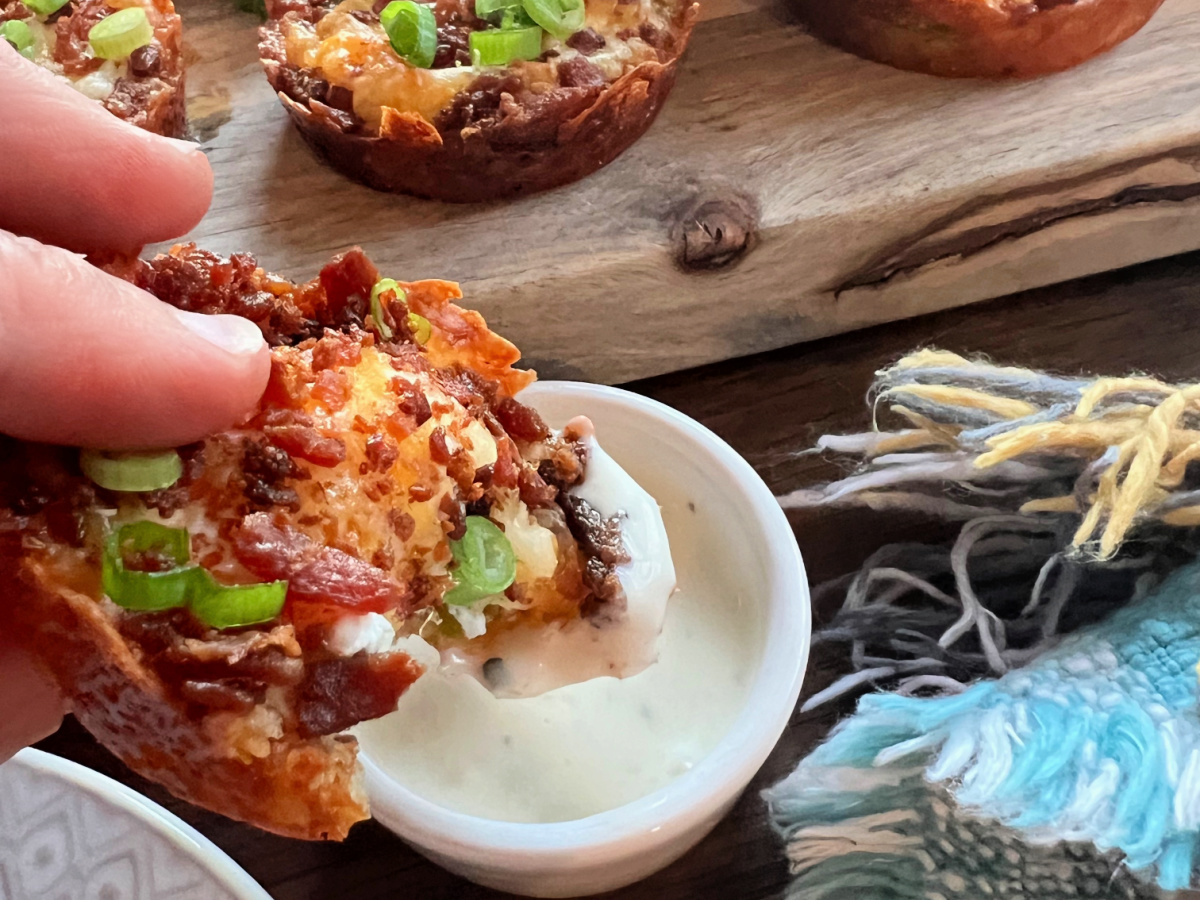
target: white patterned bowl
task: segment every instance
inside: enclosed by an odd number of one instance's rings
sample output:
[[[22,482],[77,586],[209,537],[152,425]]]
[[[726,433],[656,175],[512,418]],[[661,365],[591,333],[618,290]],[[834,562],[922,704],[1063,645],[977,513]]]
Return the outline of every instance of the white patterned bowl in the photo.
[[[767,757],[789,720],[801,687],[810,645],[810,598],[803,564],[789,523],[767,486],[735,451],[702,425],[662,404],[619,389],[569,382],[537,382],[521,396],[558,428],[578,413],[592,418],[604,449],[676,518],[690,518],[710,553],[691,553],[693,569],[678,569],[682,583],[712,579],[714,571],[740,572],[749,614],[760,616],[765,636],[757,661],[757,671],[744,708],[720,743],[690,771],[642,799],[584,819],[550,824],[525,824],[487,820],[440,807],[410,790],[373,762],[366,747],[362,756],[373,815],[433,861],[482,885],[536,897],[574,897],[616,889],[645,877],[673,862],[702,839],[724,816]]]
[[[168,811],[130,789],[87,768],[43,752],[27,749],[0,767],[0,900],[271,900],[268,894],[216,846]]]

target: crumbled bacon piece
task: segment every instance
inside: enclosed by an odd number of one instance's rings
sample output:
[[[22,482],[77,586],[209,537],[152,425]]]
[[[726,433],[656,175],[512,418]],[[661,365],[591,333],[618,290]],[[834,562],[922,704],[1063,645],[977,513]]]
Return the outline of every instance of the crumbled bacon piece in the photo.
[[[442,498],[439,504],[439,517],[443,529],[450,540],[461,540],[466,532],[466,517],[465,504],[448,492]]]
[[[522,467],[519,472],[518,483],[520,498],[530,509],[545,507],[554,504],[559,492],[554,486],[547,484],[537,472],[526,467]]]
[[[350,385],[348,377],[344,372],[332,369],[323,369],[318,375],[311,389],[312,396],[329,410],[334,411],[341,409],[349,399],[350,393]]]
[[[576,50],[585,56],[589,56],[606,46],[606,39],[592,28],[585,28],[570,36],[566,42],[569,47]]]
[[[424,393],[411,385],[397,381],[394,387],[398,394],[396,409],[386,420],[385,427],[398,441],[402,441],[414,432],[433,416],[430,404]]]
[[[300,411],[289,409],[268,409],[258,417],[263,431],[270,442],[293,456],[323,467],[331,468],[346,460],[346,445],[341,439],[322,435],[315,428],[311,417]]]
[[[188,679],[182,682],[179,695],[186,701],[208,709],[213,709],[238,713],[248,713],[262,700],[265,692],[261,690],[251,690],[228,681],[201,681]]]
[[[339,606],[359,612],[383,612],[396,609],[405,610],[411,593],[386,573],[372,566],[367,562],[336,548],[321,546],[299,531],[275,525],[266,514],[259,513],[247,516],[234,538],[234,553],[239,561],[263,581],[288,580],[288,604],[310,603]]]
[[[75,0],[71,14],[58,19],[55,25],[56,36],[53,54],[56,61],[60,64],[67,75],[80,76],[96,70],[102,65],[103,60],[96,58],[92,52],[88,37],[90,29],[112,12],[104,0]]]
[[[669,33],[650,22],[641,22],[638,28],[638,36],[647,44],[657,50],[664,50],[670,37]]]
[[[244,494],[253,509],[268,509],[278,506],[297,512],[300,507],[299,497],[295,490],[285,485],[289,479],[302,477],[307,474],[298,467],[286,451],[263,440],[251,440],[244,445],[242,456],[242,469],[245,486]]]
[[[437,427],[430,433],[429,442],[430,457],[433,462],[443,465],[449,464],[453,455],[449,449],[445,432],[443,428]]]
[[[129,60],[129,70],[132,75],[141,78],[147,78],[156,77],[161,73],[163,65],[162,54],[160,46],[156,41],[135,49],[131,54]]]
[[[493,405],[492,410],[496,418],[510,436],[519,441],[530,443],[546,440],[550,435],[550,429],[535,410],[511,398],[502,398]]]
[[[361,249],[356,248],[337,257],[320,270],[318,281],[324,293],[320,307],[314,311],[318,320],[327,327],[337,328],[353,324],[361,325],[369,311],[369,300],[371,289],[379,279],[379,272]]]
[[[298,715],[301,734],[307,737],[337,734],[360,722],[381,717],[394,710],[401,696],[423,672],[422,667],[401,651],[383,654],[368,655],[364,653],[345,658],[334,658],[314,663],[308,667],[307,679],[300,689]]]
[[[328,331],[312,348],[312,368],[315,373],[325,369],[357,366],[362,357],[362,347],[361,342],[348,335],[337,332]]]
[[[234,254],[226,258],[188,244],[179,246],[149,262],[140,262],[132,273],[119,273],[162,300],[180,309],[209,314],[233,314],[249,319],[259,327],[269,344],[280,345],[306,335],[313,327],[293,301],[297,291],[278,294],[271,290],[276,284],[257,265],[256,259],[247,254]]]
[[[559,84],[564,87],[585,88],[598,87],[607,84],[608,79],[600,68],[585,57],[579,56],[563,62],[558,67]]]
[[[394,534],[402,541],[406,542],[411,539],[415,531],[415,520],[411,514],[398,509],[390,509],[387,518]]]
[[[559,495],[559,504],[565,516],[567,525],[586,557],[584,580],[597,603],[606,605],[608,613],[625,609],[625,594],[614,569],[630,560],[622,541],[619,518],[615,516],[606,519],[583,499],[566,493]]]
[[[497,441],[497,459],[492,468],[491,479],[493,485],[499,488],[514,488],[518,486],[521,467],[521,460],[518,452],[511,439],[505,438]]]
[[[399,457],[399,449],[395,443],[382,434],[374,434],[367,439],[365,450],[367,471],[386,472],[395,464]]]

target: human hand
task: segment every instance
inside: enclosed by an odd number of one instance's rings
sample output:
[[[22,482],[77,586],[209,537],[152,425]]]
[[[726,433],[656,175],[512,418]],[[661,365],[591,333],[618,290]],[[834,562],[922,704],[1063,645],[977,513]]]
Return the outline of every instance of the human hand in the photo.
[[[197,145],[160,137],[127,125],[56,77],[20,57],[8,43],[0,39],[0,302],[0,432],[27,440],[111,449],[179,446],[235,423],[255,406],[266,385],[271,359],[256,325],[237,317],[200,315],[176,310],[128,283],[98,270],[70,251],[129,251],[185,233],[201,219],[212,197],[212,173]],[[0,760],[52,730],[61,719],[62,701],[5,631],[2,606],[15,598],[0,596]]]

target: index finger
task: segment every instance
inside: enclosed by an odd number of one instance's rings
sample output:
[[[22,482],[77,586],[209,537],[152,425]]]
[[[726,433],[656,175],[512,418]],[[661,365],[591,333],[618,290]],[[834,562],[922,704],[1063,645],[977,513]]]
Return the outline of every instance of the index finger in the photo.
[[[188,232],[203,216],[212,198],[212,171],[197,144],[158,136],[119,120],[100,105],[78,93],[62,79],[21,57],[6,41],[0,40],[0,189],[0,228],[79,251],[136,250],[145,244],[174,238]]]

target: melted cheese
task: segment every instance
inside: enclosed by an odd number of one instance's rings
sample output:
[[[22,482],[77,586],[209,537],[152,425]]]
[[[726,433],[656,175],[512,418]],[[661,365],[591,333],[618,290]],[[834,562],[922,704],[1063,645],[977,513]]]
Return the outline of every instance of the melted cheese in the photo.
[[[342,5],[320,20],[316,28],[308,23],[287,21],[283,27],[290,65],[318,70],[332,84],[352,91],[354,112],[374,129],[379,129],[383,107],[417,114],[430,121],[479,74],[470,67],[439,69],[416,69],[405,64],[395,53],[381,27],[360,22]]]

